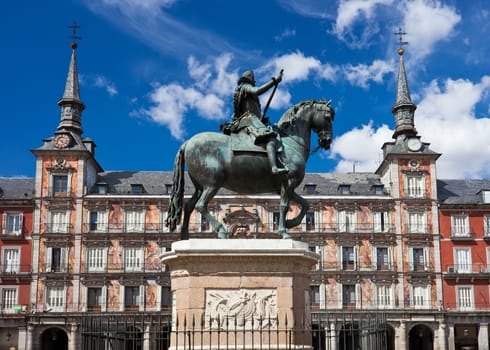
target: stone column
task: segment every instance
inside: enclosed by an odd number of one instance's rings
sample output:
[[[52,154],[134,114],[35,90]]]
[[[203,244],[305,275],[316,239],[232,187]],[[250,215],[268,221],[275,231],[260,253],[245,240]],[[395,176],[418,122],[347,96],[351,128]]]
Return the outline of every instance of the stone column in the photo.
[[[448,328],[449,328],[448,341],[447,340],[448,345],[448,349],[451,350],[455,350],[455,346],[454,331],[454,324],[450,324]]]
[[[480,324],[478,336],[478,349],[481,350],[485,350],[489,349],[488,334],[488,325],[487,323],[484,323]]]
[[[71,324],[70,330],[69,347],[67,348],[72,349],[79,349],[79,337],[78,328],[79,328],[77,324]]]
[[[395,348],[398,350],[407,350],[407,341],[406,326],[404,321],[402,321],[395,331]]]
[[[146,325],[144,330],[143,345],[143,350],[150,350],[150,325]]]
[[[35,349],[33,342],[33,336],[34,326],[30,325],[28,325],[27,328],[27,336],[26,349],[28,350]]]
[[[336,323],[334,322],[333,321],[330,325],[330,335],[329,342],[330,340],[330,345],[329,349],[335,350],[336,348],[337,350],[337,342]]]
[[[17,349],[20,350],[27,350],[27,331],[26,327],[19,327],[18,330],[18,336]]]
[[[434,340],[434,350],[446,350],[447,348],[446,328],[446,324],[443,322],[439,322],[439,327],[435,333]]]

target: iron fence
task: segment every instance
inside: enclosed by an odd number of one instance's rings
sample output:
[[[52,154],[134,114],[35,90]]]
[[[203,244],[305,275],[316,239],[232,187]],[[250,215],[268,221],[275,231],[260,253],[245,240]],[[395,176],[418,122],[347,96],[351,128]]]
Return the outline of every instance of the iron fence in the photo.
[[[141,315],[125,317],[101,315],[85,317],[80,322],[81,350],[167,350],[171,348],[180,350],[195,349],[204,350],[239,349],[324,350],[385,350],[393,347],[388,346],[386,320],[383,314],[355,313],[343,313],[334,315],[324,314],[314,314],[307,319],[292,322],[285,318],[266,319],[255,321],[251,320],[229,319],[219,321],[202,318],[173,318],[168,315]]]

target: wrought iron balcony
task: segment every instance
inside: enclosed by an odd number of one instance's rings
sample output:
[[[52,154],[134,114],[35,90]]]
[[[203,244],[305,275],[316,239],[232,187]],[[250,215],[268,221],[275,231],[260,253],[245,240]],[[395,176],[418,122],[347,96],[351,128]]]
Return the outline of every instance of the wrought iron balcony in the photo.
[[[30,264],[26,265],[22,264],[3,264],[1,265],[0,266],[0,277],[10,276],[23,275],[29,275],[31,272],[31,266]]]
[[[461,263],[461,264],[446,265],[446,269],[443,270],[443,274],[454,277],[460,276],[466,274],[477,274],[484,278],[488,278],[490,274],[490,265],[480,263],[478,264]]]

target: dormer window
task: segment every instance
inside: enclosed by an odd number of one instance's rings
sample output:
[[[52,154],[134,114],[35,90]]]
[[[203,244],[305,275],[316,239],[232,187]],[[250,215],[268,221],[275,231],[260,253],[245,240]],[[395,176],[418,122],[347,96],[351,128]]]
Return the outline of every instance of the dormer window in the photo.
[[[485,203],[490,203],[490,189],[483,189],[482,191],[481,189],[482,202]]]
[[[144,192],[144,188],[142,184],[131,184],[131,194],[143,194]]]
[[[166,190],[166,194],[172,194],[173,190],[173,185],[171,184],[166,184],[165,187]]]
[[[344,195],[349,195],[350,193],[350,185],[340,185],[339,188],[341,194]]]
[[[305,184],[303,190],[304,191],[308,194],[315,194],[316,188],[316,184],[311,184],[311,183],[309,184]]]
[[[382,185],[375,185],[373,186],[373,190],[376,196],[377,195],[382,195],[384,194],[383,191],[384,186]]]
[[[97,193],[98,194],[102,194],[100,195],[107,194],[108,190],[108,185],[105,183],[99,183],[96,185]]]

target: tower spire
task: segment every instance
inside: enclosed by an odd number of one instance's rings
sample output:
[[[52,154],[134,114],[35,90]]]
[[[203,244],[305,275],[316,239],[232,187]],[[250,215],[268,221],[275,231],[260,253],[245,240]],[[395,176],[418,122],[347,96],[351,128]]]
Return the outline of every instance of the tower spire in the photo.
[[[394,34],[399,36],[399,48],[398,53],[400,57],[397,86],[396,101],[392,109],[395,119],[395,131],[392,138],[396,138],[400,135],[404,135],[413,136],[417,134],[414,122],[414,113],[417,107],[411,100],[406,74],[403,57],[404,51],[403,46],[408,44],[408,42],[403,41],[403,35],[407,34],[400,29]]]
[[[81,37],[76,35],[76,30],[81,27],[74,21],[73,25],[69,26],[72,30],[72,35],[69,37],[73,39],[71,45],[72,49],[72,53],[63,96],[58,102],[61,110],[61,119],[57,130],[68,129],[80,135],[83,131],[81,127],[81,113],[86,108],[80,98],[79,81],[76,59],[76,54],[77,44],[75,40],[81,40]]]

